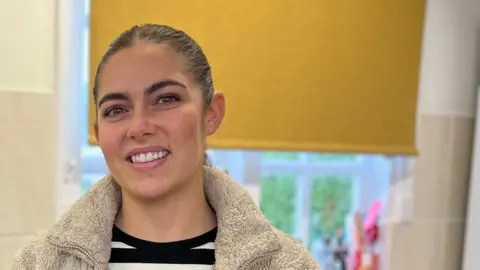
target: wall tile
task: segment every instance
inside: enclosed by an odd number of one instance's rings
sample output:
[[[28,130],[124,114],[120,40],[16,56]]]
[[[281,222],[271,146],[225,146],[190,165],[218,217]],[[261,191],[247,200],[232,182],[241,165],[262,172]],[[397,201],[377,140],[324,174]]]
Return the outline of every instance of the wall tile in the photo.
[[[441,269],[442,261],[441,255],[443,255],[440,244],[442,232],[441,222],[433,222],[431,223],[400,225],[392,225],[390,229],[391,234],[391,243],[389,251],[388,249],[389,255],[388,270],[437,270]]]
[[[453,120],[453,137],[450,146],[452,150],[450,173],[448,180],[443,187],[444,188],[445,200],[444,204],[446,216],[448,219],[455,220],[462,220],[466,217],[466,213],[468,190],[471,172],[471,163],[473,148],[474,126],[474,118],[466,118],[454,117]]]
[[[53,93],[55,54],[57,38],[55,34],[56,22],[56,1],[52,0],[40,0],[36,1],[24,0],[18,0],[14,1],[2,1],[2,7],[0,10],[0,25],[10,25],[14,23],[15,27],[7,27],[2,30],[2,39],[3,41],[0,52],[0,91],[10,91],[36,93]]]
[[[0,148],[2,152],[7,154],[0,155],[0,213],[0,234],[25,233],[33,233],[42,228],[50,226],[53,220],[53,188],[55,166],[54,162],[55,144],[55,128],[54,96],[50,95],[7,92],[0,92],[0,115],[7,116],[3,118],[0,136]]]
[[[390,247],[387,251],[388,260],[386,269],[391,270],[401,269],[418,270],[460,270],[463,250],[465,212],[471,161],[474,120],[470,117],[420,115],[418,142],[420,153],[415,162],[413,184],[414,206],[414,222],[402,225],[389,225],[387,241]],[[393,191],[396,185],[392,182]]]
[[[453,134],[453,127],[451,119],[447,117],[437,116],[423,116],[419,118],[420,123],[419,128],[419,155],[417,159],[414,174],[414,189],[415,201],[414,220],[433,219],[437,219],[445,216],[444,212],[445,210],[444,204],[445,198],[442,194],[445,189],[441,186],[447,182],[450,177],[451,163],[451,145]]]
[[[443,224],[442,225],[442,242],[441,246],[442,250],[442,269],[448,270],[455,269],[461,269],[462,261],[463,257],[464,227],[464,222],[448,222]]]

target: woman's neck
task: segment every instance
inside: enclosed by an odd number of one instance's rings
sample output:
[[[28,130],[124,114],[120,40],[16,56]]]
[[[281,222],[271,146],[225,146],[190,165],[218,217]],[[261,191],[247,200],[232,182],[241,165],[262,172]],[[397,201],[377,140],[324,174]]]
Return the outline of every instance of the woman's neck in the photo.
[[[152,202],[143,202],[135,199],[125,194],[122,195],[122,205],[116,219],[116,226],[127,233],[137,238],[154,242],[169,242],[187,239],[200,235],[212,229],[216,226],[216,216],[207,201],[204,194],[202,181],[195,179],[185,186],[164,198]]]

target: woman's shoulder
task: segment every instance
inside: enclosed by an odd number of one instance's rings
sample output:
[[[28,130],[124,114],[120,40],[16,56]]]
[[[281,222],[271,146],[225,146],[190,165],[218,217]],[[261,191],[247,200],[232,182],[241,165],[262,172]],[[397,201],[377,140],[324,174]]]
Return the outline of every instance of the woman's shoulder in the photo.
[[[52,262],[55,260],[58,251],[52,246],[48,244],[47,238],[48,230],[45,230],[38,233],[27,242],[17,253],[14,258],[13,265],[12,269],[16,270],[25,269],[51,269]]]
[[[274,269],[291,269],[314,270],[321,270],[320,266],[316,260],[313,257],[310,251],[298,240],[288,234],[284,233],[277,229],[275,229],[277,235],[280,242],[281,248],[279,252],[274,256],[271,262]]]

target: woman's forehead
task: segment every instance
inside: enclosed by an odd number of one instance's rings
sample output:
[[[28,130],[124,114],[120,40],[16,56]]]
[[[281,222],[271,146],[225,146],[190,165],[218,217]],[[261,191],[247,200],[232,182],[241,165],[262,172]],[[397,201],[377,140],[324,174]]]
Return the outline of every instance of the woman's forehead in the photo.
[[[102,75],[109,75],[113,73],[127,72],[128,73],[151,73],[172,72],[182,70],[184,66],[184,60],[182,56],[169,48],[168,45],[162,44],[138,44],[132,47],[120,50],[111,56],[105,63],[102,71]]]
[[[171,79],[179,81],[187,85],[189,84],[189,77],[185,69],[183,58],[182,56],[169,49],[167,45],[147,44],[140,44],[130,48],[121,50],[115,54],[105,63],[99,76],[99,90],[104,89],[123,87],[124,88],[133,88],[146,87],[154,82]]]

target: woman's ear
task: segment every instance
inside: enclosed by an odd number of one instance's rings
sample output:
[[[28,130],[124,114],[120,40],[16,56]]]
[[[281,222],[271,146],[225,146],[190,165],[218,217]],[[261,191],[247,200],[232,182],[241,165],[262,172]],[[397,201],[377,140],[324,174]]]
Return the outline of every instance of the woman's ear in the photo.
[[[223,94],[216,91],[213,95],[212,100],[210,104],[207,109],[205,123],[205,131],[207,136],[214,134],[219,127],[223,120],[225,113],[225,98]]]

